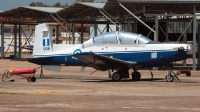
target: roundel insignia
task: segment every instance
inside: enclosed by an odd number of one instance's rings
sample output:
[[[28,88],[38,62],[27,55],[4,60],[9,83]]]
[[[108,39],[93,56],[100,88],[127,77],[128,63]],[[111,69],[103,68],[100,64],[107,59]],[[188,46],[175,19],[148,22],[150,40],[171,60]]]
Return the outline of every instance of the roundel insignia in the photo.
[[[76,49],[73,53],[73,54],[77,54],[81,53],[81,50],[80,49]]]

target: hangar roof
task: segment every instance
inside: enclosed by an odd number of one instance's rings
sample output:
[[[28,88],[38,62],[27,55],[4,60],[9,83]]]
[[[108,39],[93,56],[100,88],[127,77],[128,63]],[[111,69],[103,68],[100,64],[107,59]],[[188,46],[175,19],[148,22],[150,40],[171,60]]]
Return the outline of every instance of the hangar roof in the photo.
[[[200,11],[200,0],[107,0],[107,2],[105,3],[95,3],[77,2],[67,7],[63,8],[41,7],[28,7],[30,6],[19,7],[12,9],[6,11],[0,12],[0,21],[6,23],[28,23],[33,22],[37,23],[42,22],[56,22],[55,19],[62,20],[56,15],[58,14],[63,19],[68,22],[97,22],[100,18],[104,20],[104,22],[105,22],[109,21],[99,12],[101,11],[105,13],[110,18],[115,19],[119,21],[124,21],[124,19],[134,19],[131,15],[120,6],[119,3],[123,4],[127,9],[142,19],[150,19],[154,17],[146,16],[143,14],[164,14],[168,13],[173,14],[194,14],[194,6],[197,11]],[[55,18],[53,18],[52,16],[53,14]],[[144,7],[145,5],[145,9],[144,11]]]
[[[55,13],[63,9],[63,8],[48,7],[35,7],[25,6],[21,6],[23,7],[19,7],[4,11],[3,10],[0,14],[0,16],[10,16],[8,15],[14,16],[15,14],[22,13],[23,14],[24,13],[28,13],[30,11],[42,12],[51,13]]]
[[[46,22],[54,20],[49,16],[49,13],[55,14],[59,11],[63,9],[63,8],[44,7],[38,7],[22,6],[24,7],[19,7],[4,11],[0,12],[0,20],[1,22],[10,23],[26,23],[39,22],[36,20],[41,20],[41,22],[47,21]]]
[[[182,3],[180,4],[185,3],[200,3],[200,0],[117,0],[121,3]]]
[[[59,16],[60,15],[65,17],[62,17],[68,19],[69,22],[71,20],[76,21],[96,21],[99,16],[103,16],[99,13],[99,10],[102,10],[104,7],[106,3],[90,3],[76,2],[76,3],[59,11],[58,12]]]
[[[87,6],[99,9],[103,9],[103,7],[104,7],[106,3],[91,3],[81,2],[77,2],[77,4],[81,4]]]
[[[36,7],[24,6],[24,8],[30,9],[34,10],[39,11],[50,13],[56,13],[61,10],[64,8],[62,8],[48,7]]]

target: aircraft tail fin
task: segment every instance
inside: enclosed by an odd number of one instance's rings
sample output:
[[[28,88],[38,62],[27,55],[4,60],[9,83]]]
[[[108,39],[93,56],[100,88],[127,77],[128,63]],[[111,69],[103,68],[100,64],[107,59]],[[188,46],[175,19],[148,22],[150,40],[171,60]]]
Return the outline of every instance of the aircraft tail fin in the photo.
[[[35,34],[33,46],[34,46],[33,49],[33,56],[38,56],[44,54],[50,54],[53,50],[53,46],[52,37],[49,26],[47,23],[43,23],[43,24],[36,25],[35,30]]]

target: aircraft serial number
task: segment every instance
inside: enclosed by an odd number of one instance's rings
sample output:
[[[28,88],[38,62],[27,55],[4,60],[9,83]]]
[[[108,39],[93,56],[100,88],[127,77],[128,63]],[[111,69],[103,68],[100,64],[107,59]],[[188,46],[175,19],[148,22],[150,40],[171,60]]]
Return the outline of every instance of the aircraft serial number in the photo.
[[[50,47],[43,47],[44,52],[45,51],[50,50]]]

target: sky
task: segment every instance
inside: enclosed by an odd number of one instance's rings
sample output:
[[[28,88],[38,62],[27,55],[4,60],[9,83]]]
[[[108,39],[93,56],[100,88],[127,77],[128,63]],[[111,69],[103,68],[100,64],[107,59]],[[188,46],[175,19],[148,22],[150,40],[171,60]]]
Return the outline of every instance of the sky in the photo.
[[[69,5],[73,4],[75,0],[0,0],[0,11],[3,11],[8,10],[22,6],[30,6],[28,5],[32,2],[43,2],[44,4],[51,5],[56,4],[54,3],[59,2],[63,5],[67,3]],[[96,2],[101,2],[101,1],[105,2],[108,0],[93,0]]]

